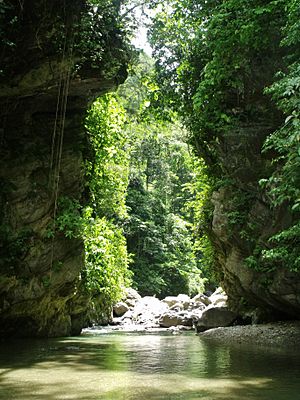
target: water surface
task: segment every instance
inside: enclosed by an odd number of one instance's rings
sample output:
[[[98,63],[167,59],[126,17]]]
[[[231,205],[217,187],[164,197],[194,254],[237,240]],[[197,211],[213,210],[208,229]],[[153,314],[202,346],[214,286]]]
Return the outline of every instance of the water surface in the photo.
[[[42,340],[25,340],[0,344],[0,399],[45,400],[77,399],[82,400],[152,400],[156,399],[189,400],[199,399],[204,400],[255,400],[295,400],[300,398],[300,353],[251,347],[220,345],[200,338],[191,333],[178,335],[167,333],[129,334],[123,333],[110,333],[69,338]]]

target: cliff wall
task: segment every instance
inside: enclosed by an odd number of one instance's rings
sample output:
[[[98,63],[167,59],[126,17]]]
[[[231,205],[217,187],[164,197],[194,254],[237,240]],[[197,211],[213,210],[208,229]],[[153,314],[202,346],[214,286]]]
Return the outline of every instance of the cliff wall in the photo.
[[[103,10],[88,7],[84,0],[51,0],[24,1],[6,1],[1,3],[1,33],[2,38],[0,82],[0,180],[1,184],[0,243],[0,335],[39,336],[56,336],[77,333],[86,322],[88,300],[80,290],[80,272],[83,265],[83,244],[80,239],[68,238],[61,233],[53,232],[53,221],[58,211],[58,199],[62,196],[67,196],[81,203],[85,203],[83,164],[86,151],[86,143],[83,121],[87,107],[95,97],[112,89],[126,78],[126,64],[128,53],[116,22],[117,8],[112,6]]]
[[[285,318],[299,318],[300,303],[299,244],[298,176],[299,164],[297,140],[299,141],[299,78],[299,47],[296,23],[299,19],[299,7],[294,7],[294,3],[253,1],[250,5],[242,1],[213,3],[208,9],[208,14],[203,16],[203,24],[207,23],[206,30],[201,30],[193,44],[190,71],[194,71],[194,79],[190,85],[190,72],[186,79],[188,88],[194,95],[191,109],[186,106],[187,121],[193,132],[197,151],[206,161],[213,188],[210,208],[207,214],[208,234],[215,248],[217,270],[229,297],[231,307],[243,313],[253,315],[253,320],[263,320]]]

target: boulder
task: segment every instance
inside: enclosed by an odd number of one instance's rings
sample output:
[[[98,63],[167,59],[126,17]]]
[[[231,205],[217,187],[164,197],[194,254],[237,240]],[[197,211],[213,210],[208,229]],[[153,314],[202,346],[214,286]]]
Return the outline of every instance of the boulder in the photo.
[[[216,289],[216,290],[209,298],[210,301],[212,305],[216,306],[223,307],[227,305],[227,296],[226,294],[221,287],[220,287]]]
[[[177,304],[182,304],[182,307],[187,310],[191,302],[191,300],[189,296],[185,294],[180,294],[177,296],[168,296],[164,299],[162,301],[167,304],[170,308],[176,305],[177,306],[179,305]]]
[[[132,300],[137,301],[141,299],[141,297],[140,295],[135,289],[131,288],[126,288],[125,290],[125,294],[126,300]]]
[[[189,308],[190,311],[195,310],[202,310],[206,308],[205,304],[201,303],[203,302],[197,301],[199,302],[195,302],[191,303],[191,306]]]
[[[211,301],[209,297],[203,294],[198,294],[191,299],[193,303],[197,303],[197,304],[201,302],[202,303],[206,306],[209,306],[211,303]]]
[[[171,307],[178,303],[178,298],[175,296],[168,296],[162,300],[165,303],[170,307]]]
[[[180,302],[182,304],[184,309],[187,310],[189,308],[191,301],[190,297],[188,295],[184,294],[180,294],[177,296],[178,302]]]
[[[133,299],[125,299],[125,301],[124,301],[129,308],[132,309],[133,309],[137,301]]]
[[[198,333],[213,328],[230,326],[237,318],[237,314],[226,307],[215,307],[211,306],[203,311],[201,318],[194,322],[195,328]]]
[[[162,327],[168,328],[172,326],[182,325],[182,317],[180,317],[178,313],[174,312],[167,312],[160,317],[159,321],[159,325]]]
[[[193,322],[195,322],[201,319],[203,313],[202,310],[198,309],[193,309],[195,310],[189,311],[187,315],[189,319]]]
[[[142,298],[141,297],[137,291],[135,289],[131,288],[126,288],[124,291],[123,304],[125,303],[128,309],[133,309],[138,301]]]
[[[179,302],[170,307],[170,310],[173,310],[179,312],[183,310],[184,310],[184,306],[183,303],[179,303]]]
[[[169,311],[161,315],[159,319],[159,326],[168,328],[172,326],[180,326],[178,325],[192,327],[193,323],[193,321],[192,317],[189,312],[185,312],[177,313],[173,311]]]
[[[168,306],[164,303],[155,297],[145,296],[138,301],[135,306],[133,310],[133,314],[132,316],[133,320],[137,323],[147,323],[147,324],[151,323],[155,325],[160,315],[164,313],[168,310]]]
[[[120,317],[124,315],[129,309],[128,305],[124,302],[118,302],[118,303],[114,305],[113,310],[114,315],[117,315],[115,316]]]

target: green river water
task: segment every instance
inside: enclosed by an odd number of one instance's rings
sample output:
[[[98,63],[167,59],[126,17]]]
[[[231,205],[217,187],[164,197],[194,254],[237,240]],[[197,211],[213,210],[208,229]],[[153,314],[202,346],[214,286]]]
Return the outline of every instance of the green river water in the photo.
[[[267,349],[236,345],[226,346],[203,340],[192,333],[173,335],[169,333],[153,333],[143,334],[114,333],[100,334],[89,334],[76,338],[69,338],[42,340],[23,340],[0,344],[0,399],[11,400],[58,400],[63,399],[90,400],[94,399],[117,400],[150,400],[154,399],[187,400],[191,399],[212,400],[250,400],[254,399],[267,400],[300,400],[300,352],[276,349]]]

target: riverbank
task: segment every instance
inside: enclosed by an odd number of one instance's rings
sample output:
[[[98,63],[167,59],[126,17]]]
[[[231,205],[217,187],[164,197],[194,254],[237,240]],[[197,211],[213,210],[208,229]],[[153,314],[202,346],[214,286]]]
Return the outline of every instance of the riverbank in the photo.
[[[128,332],[156,332],[170,331],[174,334],[178,334],[182,331],[195,330],[201,338],[225,344],[249,345],[269,347],[292,348],[300,348],[300,321],[286,321],[262,324],[236,325],[240,320],[237,315],[227,308],[227,297],[220,287],[208,297],[202,293],[192,298],[183,293],[177,296],[169,296],[162,300],[151,296],[141,297],[134,289],[128,289],[126,298],[114,306],[114,317],[110,330]],[[95,326],[96,331],[100,328]]]
[[[235,343],[238,344],[251,344],[259,346],[282,347],[289,347],[300,348],[300,321],[282,321],[284,322],[269,323],[267,324],[251,325],[214,328],[199,334],[200,338],[210,339],[220,343],[229,344]]]

